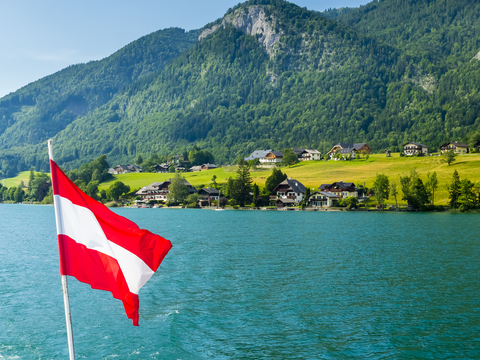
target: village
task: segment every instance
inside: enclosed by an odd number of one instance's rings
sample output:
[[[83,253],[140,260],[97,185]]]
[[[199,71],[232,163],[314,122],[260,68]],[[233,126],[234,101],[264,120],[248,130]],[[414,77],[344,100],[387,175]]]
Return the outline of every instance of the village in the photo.
[[[315,188],[308,188],[298,180],[288,177],[277,184],[267,199],[261,200],[259,194],[250,191],[250,197],[255,204],[262,204],[257,208],[291,210],[300,208],[308,210],[316,210],[336,208],[347,198],[353,199],[355,204],[361,204],[369,199],[369,194],[362,185],[357,186],[354,182],[345,181],[341,179],[332,183],[321,183]],[[368,158],[371,151],[367,143],[339,143],[323,156],[318,150],[298,148],[291,149],[296,158],[296,162],[329,160],[338,161],[346,161],[355,159],[362,156]],[[159,182],[155,182],[136,191],[133,207],[161,207],[168,202],[169,189],[172,179]],[[188,190],[188,195],[195,195],[196,202],[195,207],[201,208],[210,207],[223,207],[229,203],[226,194],[222,194],[220,187],[209,187],[196,188],[183,178],[184,184]],[[267,168],[275,168],[284,162],[284,152],[269,149],[255,151],[243,160],[252,167]],[[156,173],[176,173],[205,171],[217,168],[215,164],[206,164],[194,166],[187,168],[181,162],[182,158],[178,156],[171,162],[154,166]],[[471,150],[467,144],[459,142],[450,142],[442,145],[436,155],[444,154],[448,152],[458,155],[468,154]],[[409,142],[404,145],[404,152],[399,156],[432,156],[428,151],[428,146],[415,142]],[[139,165],[118,165],[108,171],[113,175],[144,171]],[[470,148],[475,152],[480,151],[480,141]],[[385,157],[391,157],[391,151],[385,149]]]

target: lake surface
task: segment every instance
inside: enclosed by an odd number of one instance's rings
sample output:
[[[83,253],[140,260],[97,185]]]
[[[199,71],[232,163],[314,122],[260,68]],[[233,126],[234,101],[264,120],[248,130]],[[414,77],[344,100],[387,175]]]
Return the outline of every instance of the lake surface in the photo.
[[[78,359],[350,359],[480,359],[480,216],[476,214],[234,211],[151,209],[115,209],[118,213],[171,240],[174,245],[157,272],[140,292],[140,327],[134,327],[126,316],[121,302],[112,298],[109,292],[97,291],[69,276],[69,286],[76,354]],[[68,353],[53,206],[0,205],[0,359],[67,359]]]

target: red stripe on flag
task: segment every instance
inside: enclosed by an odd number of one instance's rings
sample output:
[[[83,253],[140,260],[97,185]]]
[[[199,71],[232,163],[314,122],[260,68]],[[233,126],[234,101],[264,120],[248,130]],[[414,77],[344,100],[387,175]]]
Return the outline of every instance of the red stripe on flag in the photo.
[[[73,276],[80,281],[89,284],[93,289],[109,291],[112,292],[113,297],[122,301],[128,318],[133,320],[133,325],[138,326],[139,314],[139,299],[137,295],[130,292],[121,269],[116,259],[94,250],[89,249],[69,237],[65,235],[58,235],[60,253],[61,275],[66,275]]]
[[[152,233],[147,230],[141,229],[133,222],[125,218],[110,211],[107,207],[86,195],[62,172],[54,161],[50,160],[53,182],[53,191],[54,195],[59,195],[70,200],[73,204],[85,207],[91,210],[97,219],[108,240],[113,242],[125,249],[136,255],[141,259],[155,272],[158,267],[168,252],[171,248],[171,242],[158,235]]]

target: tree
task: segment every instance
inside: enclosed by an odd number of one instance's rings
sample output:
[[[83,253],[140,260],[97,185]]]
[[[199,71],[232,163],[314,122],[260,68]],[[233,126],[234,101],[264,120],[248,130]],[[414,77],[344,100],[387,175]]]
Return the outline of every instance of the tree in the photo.
[[[305,192],[305,196],[304,198],[307,203],[310,196],[311,192],[310,187],[306,187]]]
[[[287,175],[284,173],[279,169],[274,168],[271,175],[267,178],[265,184],[265,188],[264,190],[266,195],[272,195],[273,191],[278,185],[279,184],[286,179],[287,179]]]
[[[260,160],[257,158],[254,159],[250,160],[249,159],[248,163],[251,168],[253,169],[251,170],[256,170],[257,168],[260,164]]]
[[[225,195],[231,198],[233,197],[234,189],[234,181],[232,177],[229,177],[227,181]]]
[[[351,197],[344,198],[339,201],[339,206],[346,207],[347,209],[356,208],[358,204],[358,199],[353,196],[349,196]]]
[[[24,191],[21,186],[18,186],[15,191],[14,194],[14,199],[13,199],[15,203],[19,203],[23,201],[24,195]]]
[[[290,167],[290,166],[295,164],[298,163],[298,158],[296,154],[294,153],[292,149],[288,148],[283,151],[282,165]]]
[[[88,185],[86,187],[85,193],[92,198],[97,200],[98,198],[97,194],[98,192],[98,188],[99,182],[97,181],[90,181]]]
[[[186,197],[185,201],[188,205],[188,207],[196,207],[199,197],[199,195],[197,194],[191,194]]]
[[[447,163],[449,167],[456,159],[456,155],[453,149],[450,150],[446,151],[443,153],[443,157],[442,162]]]
[[[40,173],[32,180],[31,185],[29,184],[28,196],[31,201],[42,201],[47,194],[51,185],[51,180],[48,175],[44,173]],[[76,181],[82,181],[81,179]]]
[[[474,183],[467,179],[463,179],[460,183],[460,192],[458,200],[460,211],[466,211],[475,208],[477,201],[477,197],[474,191]]]
[[[260,190],[258,185],[255,183],[253,186],[253,202],[256,207],[258,204]]]
[[[447,189],[449,193],[450,205],[451,208],[455,209],[459,207],[459,202],[458,202],[460,194],[460,179],[457,170],[455,170],[453,174],[452,182],[447,186]]]
[[[377,201],[380,206],[382,210],[384,206],[384,201],[389,198],[389,191],[390,189],[389,184],[389,180],[387,176],[383,174],[377,174],[376,178],[374,182],[373,187]]]
[[[213,188],[217,188],[218,184],[216,182],[217,176],[215,175],[214,174],[211,180],[212,180],[212,184],[211,182]]]
[[[437,173],[433,171],[433,174],[427,173],[427,180],[425,184],[426,189],[429,196],[431,205],[434,205],[434,197],[435,191],[438,187],[438,182]]]
[[[402,199],[407,201],[408,205],[416,209],[423,208],[429,201],[429,197],[424,185],[423,181],[419,178],[418,174],[415,168],[411,170],[410,176],[400,176],[400,183],[403,194]]]
[[[395,199],[396,207],[396,211],[398,211],[398,204],[397,197],[398,193],[397,190],[397,186],[396,182],[392,182],[390,185],[390,195]]]
[[[143,163],[144,161],[142,156],[140,155],[138,155],[138,156],[135,163],[138,165],[144,164]]]
[[[31,187],[34,179],[35,177],[34,169],[35,168],[31,167],[29,177],[28,187],[27,191],[27,195],[30,196],[31,191]]]
[[[237,171],[237,175],[234,181],[234,186],[233,197],[238,203],[242,207],[244,206],[250,195],[250,191],[252,190],[252,183],[253,181],[251,177],[248,164],[242,159],[239,164],[239,166]]]
[[[214,157],[212,153],[210,151],[206,150],[202,150],[198,147],[195,144],[193,148],[189,153],[188,158],[192,166],[200,165],[208,163],[214,163]]]
[[[168,187],[169,192],[167,195],[167,202],[176,204],[182,203],[189,194],[188,186],[185,183],[185,179],[177,172],[171,180],[171,184]]]
[[[107,189],[107,198],[108,198],[117,202],[120,197],[124,194],[129,192],[130,190],[130,186],[124,184],[123,182],[118,181],[113,184]]]

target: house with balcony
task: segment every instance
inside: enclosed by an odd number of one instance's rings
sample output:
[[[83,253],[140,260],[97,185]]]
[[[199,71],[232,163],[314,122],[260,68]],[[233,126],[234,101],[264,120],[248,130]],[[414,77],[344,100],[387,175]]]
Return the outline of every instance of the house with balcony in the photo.
[[[291,205],[298,205],[304,198],[306,189],[304,185],[297,180],[289,178],[277,185],[273,192],[276,193],[276,198],[271,200],[275,200],[277,204],[277,207],[279,207],[278,200],[286,206]]]
[[[218,201],[220,196],[220,191],[214,188],[206,187],[208,188],[203,188],[199,190],[198,191],[199,198],[198,203],[201,206],[209,206],[211,203],[211,201]]]
[[[292,148],[292,151],[296,154],[299,161],[306,161],[321,160],[321,154],[318,150],[310,149],[296,148]]]
[[[245,161],[249,161],[257,159],[261,162],[262,162],[262,159],[265,159],[266,155],[273,150],[269,149],[267,150],[256,150],[248,157],[244,158]]]
[[[331,158],[333,154],[334,154],[343,149],[349,149],[348,152],[349,154],[353,150],[349,150],[354,149],[356,153],[360,152],[361,154],[364,150],[367,154],[370,154],[370,150],[369,146],[365,143],[339,143],[335,145],[334,145],[331,150],[327,153]]]
[[[335,193],[327,191],[318,191],[311,194],[308,200],[308,205],[312,207],[331,208],[329,207],[337,206],[338,202],[341,198],[341,196]]]
[[[142,200],[147,201],[153,200],[156,201],[160,201],[167,202],[167,196],[169,192],[168,188],[171,183],[171,178],[162,182],[155,182],[147,186],[142,188],[136,192],[136,195],[141,197]],[[186,180],[184,178],[184,183],[187,187],[190,195],[196,193],[196,189]]]
[[[156,173],[168,173],[169,171],[169,165],[165,164],[156,164],[158,165],[153,165],[154,168]]]
[[[419,154],[426,155],[428,152],[428,147],[425,145],[418,143],[414,142],[411,142],[404,144],[404,154],[407,156],[417,155]]]
[[[260,163],[266,165],[275,164],[281,162],[283,158],[283,153],[280,151],[269,151],[265,156],[263,159],[260,159]]]
[[[454,142],[448,142],[441,145],[440,148],[441,153],[452,150],[454,153],[459,154],[465,154],[469,153],[469,149],[468,145],[464,143],[460,143],[456,141]]]
[[[319,188],[319,192],[328,192],[336,195],[340,198],[345,198],[353,196],[353,197],[358,198],[358,192],[354,183],[352,182],[348,182],[338,181],[340,182],[335,182],[331,184],[321,184]]]

